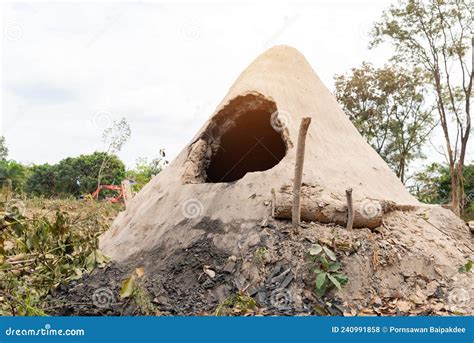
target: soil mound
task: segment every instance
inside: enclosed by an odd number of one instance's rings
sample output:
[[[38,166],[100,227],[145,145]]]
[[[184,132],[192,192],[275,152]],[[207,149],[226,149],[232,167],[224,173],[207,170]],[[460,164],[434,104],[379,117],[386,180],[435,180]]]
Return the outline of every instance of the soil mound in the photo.
[[[101,238],[100,248],[115,261],[111,266],[94,272],[79,283],[60,291],[58,297],[79,302],[80,306],[60,310],[62,314],[122,314],[143,313],[143,308],[132,299],[118,300],[121,284],[136,268],[144,268],[142,287],[163,314],[211,314],[220,305],[233,304],[230,314],[256,313],[269,314],[338,314],[351,315],[432,314],[473,313],[472,298],[474,294],[472,272],[460,273],[458,269],[473,259],[472,238],[466,225],[448,210],[434,206],[423,206],[413,198],[385,163],[360,135],[302,55],[293,48],[278,45],[259,56],[241,75],[211,117],[175,160],[143,189]],[[296,141],[301,118],[310,116],[312,121],[307,138],[303,180],[306,190],[304,222],[297,233],[289,229],[289,221],[280,213],[285,213],[284,193],[293,179]],[[314,256],[322,247],[333,250],[331,267],[346,284],[339,289],[334,287],[317,296],[315,290],[319,274]],[[361,221],[358,229],[346,230],[343,226],[346,216],[345,189],[353,188],[353,198]],[[97,306],[91,299],[104,287],[113,298],[106,307]],[[277,199],[284,199],[280,209],[276,211]]]

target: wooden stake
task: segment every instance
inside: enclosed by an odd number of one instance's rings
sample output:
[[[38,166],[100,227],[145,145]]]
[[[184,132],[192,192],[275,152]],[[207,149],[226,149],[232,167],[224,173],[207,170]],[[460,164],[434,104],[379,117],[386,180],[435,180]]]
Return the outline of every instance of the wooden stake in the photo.
[[[352,195],[352,188],[348,188],[346,191],[347,206],[347,210],[348,214],[347,224],[346,228],[349,230],[351,230],[353,229],[354,219],[354,213]]]
[[[295,168],[293,188],[293,196],[292,219],[292,225],[294,229],[298,228],[300,224],[301,212],[301,189],[303,169],[304,162],[305,146],[305,142],[308,129],[311,122],[311,118],[305,116],[302,120],[300,125],[297,146]]]

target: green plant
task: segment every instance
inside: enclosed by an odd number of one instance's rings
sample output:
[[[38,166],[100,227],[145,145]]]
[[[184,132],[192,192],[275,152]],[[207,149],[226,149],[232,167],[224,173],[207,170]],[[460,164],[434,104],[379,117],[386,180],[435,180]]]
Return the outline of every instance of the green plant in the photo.
[[[469,273],[472,269],[473,265],[473,261],[469,260],[468,261],[468,262],[460,267],[458,270],[461,273]]]
[[[8,213],[0,213],[0,315],[43,315],[47,310],[50,304],[45,299],[49,292],[59,285],[79,278],[97,267],[104,267],[108,260],[97,248],[98,236],[108,228],[108,224],[117,210],[109,204],[97,203],[87,203],[70,200],[54,200],[36,199],[21,205],[23,211],[15,211]]]
[[[310,266],[311,272],[315,274],[315,293],[320,297],[327,293],[331,289],[335,287],[341,291],[343,285],[347,284],[348,280],[348,277],[340,272],[341,265],[333,251],[327,247],[317,244],[313,244],[307,254],[311,265]]]
[[[243,315],[257,311],[257,304],[255,300],[244,292],[240,291],[225,299],[219,304],[214,313],[215,316]]]
[[[168,163],[164,149],[159,149],[159,157],[155,158],[150,161],[146,158],[141,158],[137,159],[135,168],[127,171],[127,178],[128,178],[134,181],[133,187],[133,191],[137,192],[141,190],[151,179],[162,171]]]
[[[410,192],[414,195],[421,201],[425,203],[436,204],[446,204],[450,202],[451,192],[451,179],[449,166],[445,164],[433,163],[416,173],[414,175],[410,189]],[[474,163],[470,163],[465,165],[463,169],[463,183],[465,192],[463,198],[461,209],[463,213],[462,218],[466,221],[474,220]]]
[[[149,294],[143,286],[143,277],[145,273],[143,268],[136,268],[134,272],[125,280],[123,281],[120,296],[121,300],[129,298],[134,301],[135,304],[139,310],[143,315],[152,316],[160,315],[161,314],[157,306],[152,302]]]
[[[260,246],[255,252],[254,255],[254,259],[257,263],[261,263],[263,262],[268,251],[268,248],[264,246]]]

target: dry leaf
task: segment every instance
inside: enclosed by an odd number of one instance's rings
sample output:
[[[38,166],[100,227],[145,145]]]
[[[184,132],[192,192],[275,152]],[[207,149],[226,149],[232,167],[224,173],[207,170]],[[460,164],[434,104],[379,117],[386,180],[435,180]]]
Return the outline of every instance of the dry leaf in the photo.
[[[205,265],[203,268],[204,273],[206,273],[209,277],[214,278],[216,274],[214,270],[210,269],[210,266]]]
[[[136,274],[138,278],[140,278],[144,276],[145,272],[144,268],[142,267],[138,267],[140,268],[136,268],[135,271]]]
[[[446,306],[442,303],[436,303],[431,306],[432,310],[437,312],[443,309]]]
[[[429,283],[428,283],[426,287],[425,292],[424,292],[427,297],[432,296],[436,291],[438,286],[438,282],[437,281],[433,281]]]
[[[410,302],[404,300],[400,300],[398,301],[397,302],[397,309],[401,312],[408,312],[411,308],[412,306]]]

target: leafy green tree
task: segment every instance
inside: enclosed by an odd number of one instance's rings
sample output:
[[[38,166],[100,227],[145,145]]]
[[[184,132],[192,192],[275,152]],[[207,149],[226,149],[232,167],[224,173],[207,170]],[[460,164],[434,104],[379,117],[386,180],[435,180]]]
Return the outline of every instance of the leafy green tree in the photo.
[[[56,166],[56,176],[58,184],[57,189],[57,194],[70,194],[76,196],[91,193],[97,188],[97,176],[101,167],[101,179],[103,184],[120,184],[125,176],[125,167],[122,161],[115,155],[108,155],[104,152],[96,152],[89,155],[83,155],[73,158],[67,158],[59,162]],[[109,162],[104,166],[102,163],[106,157]]]
[[[155,158],[150,161],[146,158],[141,158],[137,159],[136,165],[134,169],[127,171],[127,177],[135,182],[133,185],[133,189],[136,193],[151,180],[153,176],[154,176],[161,172],[168,163],[164,149],[159,149],[159,157]]]
[[[17,162],[13,160],[6,160],[0,159],[0,181],[10,180],[12,184],[12,190],[18,193],[22,193],[27,180],[29,169],[28,167]]]
[[[413,185],[410,187],[410,191],[422,202],[433,204],[446,204],[450,202],[451,188],[451,182],[449,166],[445,164],[432,163],[423,170],[415,174],[413,181],[414,181]],[[462,207],[465,218],[470,219],[474,219],[474,164],[468,164],[463,170],[463,182],[465,191],[464,202],[462,203]]]
[[[57,183],[56,170],[54,166],[47,164],[43,164],[41,165],[35,165],[31,167],[31,174],[27,180],[25,186],[25,191],[30,194],[36,196],[40,196],[51,197],[56,195],[56,187]]]
[[[428,83],[444,136],[446,152],[450,174],[451,188],[451,201],[454,212],[460,214],[464,191],[462,179],[468,141],[471,131],[471,112],[470,99],[472,94],[473,76],[472,63],[468,62],[470,51],[474,42],[471,36],[472,21],[470,8],[471,2],[464,0],[402,0],[393,5],[384,12],[381,21],[376,24],[372,33],[373,40],[370,46],[374,47],[384,42],[390,42],[395,49],[394,61],[401,64],[423,69],[429,76]]]
[[[358,68],[354,68],[347,75],[339,75],[335,76],[336,97],[358,130],[389,165],[401,180],[405,182],[409,163],[414,159],[422,156],[421,149],[435,126],[430,108],[425,103],[424,76],[418,68],[410,71],[392,65],[377,69],[369,63],[365,62]]]
[[[66,196],[70,195],[77,196],[94,192],[97,187],[97,176],[102,166],[102,181],[106,184],[120,184],[125,177],[125,166],[121,160],[115,155],[108,155],[107,157],[105,152],[94,152],[93,154],[85,155],[81,155],[77,157],[72,157],[61,160],[58,164],[52,166],[48,164],[33,167],[31,176],[28,180],[26,188],[27,192],[35,195],[52,196]],[[103,163],[104,158],[109,159],[107,164],[104,168]]]
[[[7,146],[6,145],[5,139],[4,136],[0,136],[0,160],[2,160],[2,161],[7,159],[9,151]]]

